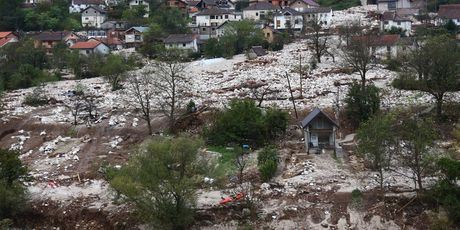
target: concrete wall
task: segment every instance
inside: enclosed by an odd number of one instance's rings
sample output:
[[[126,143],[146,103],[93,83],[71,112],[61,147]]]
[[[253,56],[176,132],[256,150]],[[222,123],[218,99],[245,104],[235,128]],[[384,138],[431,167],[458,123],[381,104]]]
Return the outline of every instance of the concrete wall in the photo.
[[[282,15],[280,16],[275,16],[274,19],[274,28],[276,29],[280,29],[282,30],[287,29],[286,22],[289,21],[291,22],[291,28],[295,30],[301,30],[303,26],[303,17],[302,15],[294,16],[286,16]]]

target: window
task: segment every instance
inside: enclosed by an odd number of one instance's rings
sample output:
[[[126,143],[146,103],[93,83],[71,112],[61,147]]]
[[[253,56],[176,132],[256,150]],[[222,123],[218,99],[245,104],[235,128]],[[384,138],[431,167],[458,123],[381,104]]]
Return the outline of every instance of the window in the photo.
[[[294,24],[299,24],[299,20],[297,19],[295,19]]]
[[[85,50],[86,54],[90,54],[90,50]]]
[[[206,28],[202,28],[202,31],[206,31]]]
[[[387,46],[387,52],[390,52],[391,51],[391,47],[389,46]]]
[[[384,21],[384,24],[387,25],[388,25],[389,22],[388,21]]]
[[[186,44],[184,43],[181,45],[184,47],[186,47]]]
[[[270,33],[266,33],[266,37],[270,37]]]
[[[225,15],[225,19],[228,19],[228,15]]]
[[[396,1],[392,2],[388,2],[388,10],[395,10],[396,8]]]
[[[257,12],[254,14],[257,16],[259,16],[259,13]]]
[[[401,25],[401,22],[397,22],[397,25]]]
[[[215,19],[215,17],[216,16],[212,15],[211,14],[210,19]]]

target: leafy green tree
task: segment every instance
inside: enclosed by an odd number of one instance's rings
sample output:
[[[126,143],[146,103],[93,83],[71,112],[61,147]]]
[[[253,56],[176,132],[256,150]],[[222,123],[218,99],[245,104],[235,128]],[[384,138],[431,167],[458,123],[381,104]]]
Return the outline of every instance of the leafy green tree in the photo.
[[[460,49],[454,40],[446,36],[439,36],[428,39],[419,49],[414,50],[409,54],[408,61],[404,63],[405,69],[398,78],[393,81],[392,85],[397,88],[407,90],[416,90],[425,92],[430,94],[436,99],[436,113],[439,120],[442,115],[442,107],[445,94],[449,92],[456,92],[460,90]]]
[[[114,55],[112,54],[107,57],[106,61],[102,67],[100,68],[100,72],[107,80],[111,86],[113,92],[114,91],[119,89],[122,87],[121,84],[125,76],[125,72],[131,68],[125,63],[125,62],[124,58],[118,55]]]
[[[283,49],[285,44],[289,42],[289,34],[288,34],[284,32],[280,34],[276,34],[275,33],[273,42],[269,45],[269,49],[270,47],[272,51],[278,51]]]
[[[221,56],[223,52],[223,47],[219,44],[219,40],[215,38],[211,38],[209,39],[208,39],[205,45],[204,52],[205,57],[210,58],[221,57]]]
[[[176,138],[162,138],[154,139],[138,150],[136,155],[131,158],[126,166],[120,170],[111,172],[109,180],[112,187],[118,192],[124,195],[125,200],[136,205],[138,213],[155,228],[162,229],[186,229],[193,223],[194,217],[194,209],[196,201],[196,191],[198,180],[198,173],[201,169],[197,155],[198,151],[203,145],[202,140],[185,137],[180,137]]]
[[[363,91],[362,85],[354,81],[349,90],[345,99],[346,107],[346,111],[347,117],[351,119],[352,123],[356,126],[361,122],[365,121],[371,117],[371,116],[379,111],[380,107],[380,103],[379,88],[373,85],[366,85]]]
[[[166,32],[162,29],[161,25],[155,22],[149,25],[149,29],[144,33],[143,40],[144,41],[139,50],[143,55],[152,58],[156,57],[159,54],[164,50],[164,46],[161,40],[161,38],[166,37]]]
[[[152,21],[159,24],[160,26],[166,34],[179,34],[186,33],[190,32],[187,26],[189,21],[188,17],[181,12],[178,8],[164,7],[160,7],[152,17]]]
[[[444,26],[447,31],[452,34],[455,35],[457,34],[458,28],[456,24],[454,23],[452,19],[450,19]]]
[[[22,163],[18,157],[19,153],[15,151],[0,149],[0,216],[0,220],[6,218],[10,218],[22,211],[25,206],[25,203],[27,199],[27,195],[25,186],[23,185],[21,181],[27,178],[27,169]]]
[[[430,120],[424,120],[414,117],[402,119],[402,124],[395,132],[404,143],[402,146],[403,151],[400,151],[400,163],[404,166],[408,167],[414,176],[415,184],[418,184],[419,190],[423,190],[423,185],[422,180],[426,175],[430,175],[435,167],[432,165],[436,162],[434,159],[434,154],[431,154],[429,147],[432,146],[433,142],[437,136],[434,130],[434,123]]]
[[[437,203],[445,207],[449,214],[449,216],[457,227],[460,223],[460,186],[457,184],[460,179],[460,162],[457,160],[446,158],[441,158],[437,163],[440,170],[442,174],[441,178],[435,186],[430,192],[431,196],[436,199]]]
[[[259,152],[257,157],[258,167],[258,168],[262,181],[265,182],[269,181],[275,174],[277,170],[278,162],[278,153],[277,149],[273,146],[268,146],[270,147],[266,147]]]
[[[363,156],[372,163],[372,168],[378,172],[378,181],[381,191],[384,192],[384,169],[390,165],[391,146],[395,146],[394,134],[392,128],[396,118],[391,114],[385,115],[377,114],[367,121],[361,124],[358,130],[357,135],[358,142],[357,149],[358,153]]]
[[[229,108],[218,114],[214,123],[211,127],[207,134],[209,141],[214,144],[223,145],[231,143],[238,144],[245,144],[262,145],[268,142],[274,141],[274,137],[277,137],[285,131],[287,123],[287,116],[285,112],[282,112],[276,109],[270,110],[264,115],[261,109],[256,106],[253,100],[245,99],[247,100],[232,100],[229,105]]]
[[[0,31],[15,31],[18,29],[23,28],[24,15],[21,8],[21,4],[25,1],[19,0],[0,0]]]
[[[145,18],[144,16],[147,12],[144,6],[142,5],[137,5],[139,6],[135,6],[129,9],[124,10],[122,14],[122,19],[128,22],[128,24],[133,26],[136,25],[142,25],[148,23],[148,18]]]

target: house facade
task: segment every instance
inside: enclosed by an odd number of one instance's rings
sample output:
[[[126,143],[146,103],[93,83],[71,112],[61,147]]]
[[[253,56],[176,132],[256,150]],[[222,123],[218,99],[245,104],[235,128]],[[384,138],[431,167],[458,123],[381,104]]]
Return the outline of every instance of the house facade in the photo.
[[[321,6],[316,2],[312,0],[295,0],[290,3],[289,6],[290,7],[297,11],[301,12],[305,10],[305,9],[312,8],[316,8]]]
[[[451,20],[458,26],[460,26],[460,4],[449,4],[445,5],[441,5],[439,6],[438,15],[438,24],[444,24]]]
[[[306,116],[302,121],[300,125],[303,130],[306,150],[309,153],[312,149],[335,148],[336,142],[336,136],[337,130],[339,126],[336,122],[320,109],[316,108]]]
[[[95,54],[106,55],[110,53],[110,48],[102,42],[95,40],[91,39],[93,40],[78,42],[70,47],[71,50],[78,50],[79,54],[84,55],[86,56]]]
[[[332,8],[324,7],[318,7],[314,8],[306,8],[302,11],[300,12],[304,15],[305,21],[316,20],[322,27],[326,27],[326,28],[330,26],[332,22]]]
[[[398,9],[407,8],[411,8],[411,0],[377,0],[377,10],[382,11],[394,11]]]
[[[57,45],[60,43],[64,43],[68,46],[70,46],[78,42],[81,38],[77,34],[73,32],[63,31],[59,31],[55,32],[41,32],[32,36],[32,38],[34,42],[34,47],[37,48],[44,48],[47,53],[47,54],[51,54],[51,50]]]
[[[274,36],[278,33],[280,33],[272,27],[271,27],[267,25],[265,25],[262,29],[262,31],[266,40],[268,43],[272,43],[274,40]]]
[[[149,28],[147,27],[131,27],[131,28],[125,31],[125,45],[129,47],[136,47],[140,45],[143,41],[143,34],[148,31]]]
[[[281,10],[276,12],[273,17],[274,29],[280,30],[284,30],[291,29],[297,31],[298,31],[302,30],[303,26],[303,15],[299,12],[289,7],[286,7]]]
[[[243,18],[245,19],[256,20],[256,21],[267,18],[268,15],[269,17],[269,14],[273,14],[276,10],[282,9],[278,6],[274,6],[268,2],[257,2],[244,9],[243,10]]]
[[[171,48],[192,52],[197,52],[199,51],[198,42],[198,36],[194,34],[171,34],[165,39],[164,40],[165,48],[168,49],[173,49]]]
[[[140,6],[143,6],[146,11],[145,15],[143,16],[145,17],[149,17],[149,13],[150,9],[148,1],[144,0],[129,0],[128,3],[129,7],[132,8]]]
[[[412,22],[410,19],[403,17],[400,16],[395,12],[388,11],[383,13],[380,23],[380,31],[389,31],[393,28],[395,28],[400,29],[405,36],[410,36],[412,33]]]
[[[83,10],[90,6],[96,6],[102,8],[100,9],[105,9],[106,6],[104,1],[102,0],[72,0],[69,7],[69,13],[79,13]]]
[[[218,29],[225,23],[231,21],[238,21],[242,20],[242,14],[236,12],[232,10],[223,9],[215,8],[206,9],[192,16],[192,23],[189,24],[189,27],[194,34],[198,34],[201,40],[206,40],[214,37],[218,37]]]
[[[95,6],[90,6],[82,10],[81,17],[81,22],[83,27],[88,28],[101,28],[102,23],[104,23],[107,19],[107,12],[103,9],[99,7]]]
[[[235,8],[235,4],[233,1],[229,0],[199,0],[197,4],[196,5],[200,10],[207,9],[215,8],[226,9],[234,10]]]

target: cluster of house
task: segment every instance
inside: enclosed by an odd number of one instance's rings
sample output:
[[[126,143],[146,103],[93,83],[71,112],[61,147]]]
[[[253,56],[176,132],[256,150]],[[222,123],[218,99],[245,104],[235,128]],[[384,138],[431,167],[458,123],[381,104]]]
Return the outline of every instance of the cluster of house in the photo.
[[[162,3],[169,7],[177,8],[190,17],[190,34],[172,34],[162,39],[166,48],[175,48],[198,52],[201,45],[211,38],[220,39],[228,28],[229,22],[247,19],[255,21],[258,28],[262,29],[264,35],[268,42],[272,42],[276,33],[288,30],[295,32],[304,30],[308,21],[314,20],[324,28],[328,28],[332,24],[333,13],[331,8],[323,7],[313,0],[250,0],[249,6],[239,11],[235,11],[236,3],[231,0],[166,0]],[[126,21],[116,21],[108,19],[108,12],[114,4],[118,4],[122,1],[132,7],[146,7],[144,17],[148,17],[149,3],[145,0],[72,0],[69,7],[69,13],[81,13],[81,23],[84,29],[78,32],[71,32],[67,31],[27,33],[34,41],[35,47],[44,47],[49,53],[56,44],[63,42],[68,45],[70,49],[74,49],[85,55],[95,53],[106,54],[113,50],[124,48],[137,47],[143,43],[143,34],[149,30],[145,25],[130,27]],[[402,30],[402,35],[383,35],[373,40],[377,48],[375,52],[393,56],[396,52],[397,44],[411,40],[404,38],[411,36],[417,24],[413,25],[419,12],[419,6],[413,6],[411,0],[376,0],[380,17],[380,31],[388,31],[394,29]],[[455,24],[460,25],[460,4],[440,5],[435,25],[442,24],[451,19]],[[19,40],[17,34],[10,32],[0,32],[0,47]],[[38,2],[47,0],[27,0],[26,4],[32,6]]]

